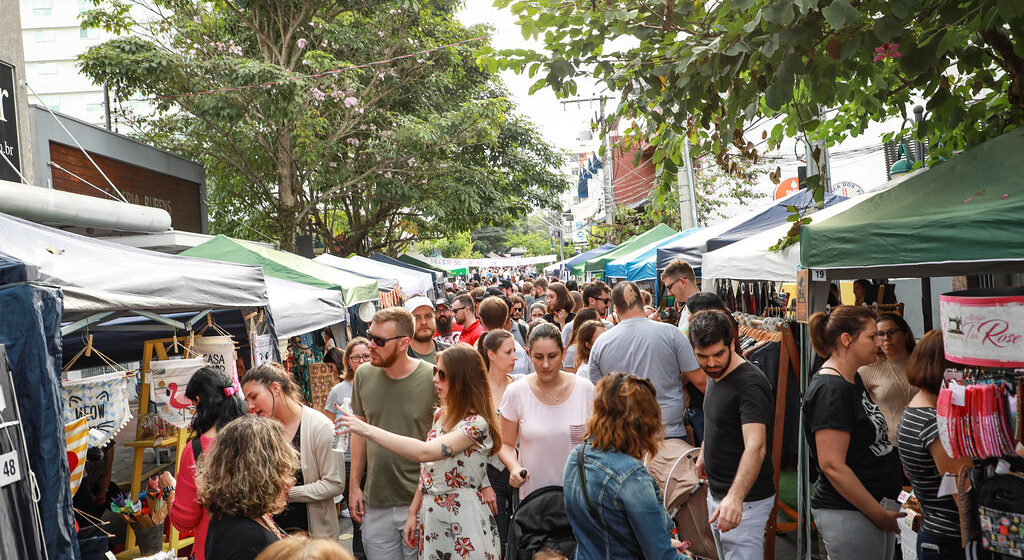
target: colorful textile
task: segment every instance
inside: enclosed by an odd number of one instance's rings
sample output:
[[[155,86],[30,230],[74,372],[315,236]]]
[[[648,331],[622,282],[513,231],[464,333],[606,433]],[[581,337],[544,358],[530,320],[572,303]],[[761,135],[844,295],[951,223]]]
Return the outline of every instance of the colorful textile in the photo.
[[[89,426],[89,445],[93,447],[104,447],[131,419],[128,400],[126,375],[122,372],[114,372],[84,379],[63,381],[63,391],[67,405],[64,412],[64,424],[70,424],[80,418],[86,418]]]
[[[204,358],[195,358],[159,361],[151,361],[150,366],[149,379],[151,391],[151,402],[160,418],[179,428],[184,429],[190,426],[195,409],[190,400],[185,397],[185,389],[192,375],[199,369],[206,365]]]
[[[70,487],[72,496],[76,493],[80,486],[86,460],[89,430],[87,418],[83,417],[65,425],[66,450],[70,475]]]
[[[235,356],[235,349],[233,337],[227,336],[204,336],[194,338],[194,350],[203,356],[207,367],[219,370],[227,374],[231,378],[237,394],[242,395],[242,390],[239,382]]]

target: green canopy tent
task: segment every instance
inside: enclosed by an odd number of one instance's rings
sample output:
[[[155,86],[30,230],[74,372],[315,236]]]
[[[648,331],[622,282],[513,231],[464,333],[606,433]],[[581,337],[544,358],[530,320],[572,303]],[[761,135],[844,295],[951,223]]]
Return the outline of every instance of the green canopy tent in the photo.
[[[826,270],[827,280],[865,278],[908,278],[985,274],[1024,270],[1024,178],[1017,163],[1024,152],[1024,129],[1017,129],[964,152],[951,160],[907,179],[896,189],[891,189],[826,220],[812,223],[801,229],[801,265],[805,268]]]
[[[210,260],[262,266],[266,276],[278,278],[321,288],[332,289],[341,291],[346,305],[350,306],[360,303],[379,299],[378,284],[376,280],[336,269],[295,254],[267,248],[259,245],[219,235],[180,254]]]
[[[615,249],[579,264],[573,267],[573,275],[579,277],[585,277],[585,275],[603,276],[606,264],[612,261],[630,254],[634,251],[676,234],[677,230],[664,224],[660,224],[644,233],[633,237],[620,245]]]

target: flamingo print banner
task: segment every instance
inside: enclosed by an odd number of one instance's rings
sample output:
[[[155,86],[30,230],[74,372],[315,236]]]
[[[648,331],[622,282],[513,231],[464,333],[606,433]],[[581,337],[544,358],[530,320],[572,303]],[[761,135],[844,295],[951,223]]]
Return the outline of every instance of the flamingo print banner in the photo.
[[[87,418],[89,431],[89,447],[103,447],[130,421],[131,415],[129,410],[126,378],[124,372],[114,372],[78,380],[67,380],[62,383],[63,391],[67,406],[64,407],[65,424],[70,424],[80,418]]]
[[[196,409],[185,395],[185,391],[189,380],[195,372],[206,365],[203,357],[196,358],[158,361],[150,362],[149,380],[151,391],[151,406],[155,408],[159,417],[177,427],[186,430],[190,425]]]

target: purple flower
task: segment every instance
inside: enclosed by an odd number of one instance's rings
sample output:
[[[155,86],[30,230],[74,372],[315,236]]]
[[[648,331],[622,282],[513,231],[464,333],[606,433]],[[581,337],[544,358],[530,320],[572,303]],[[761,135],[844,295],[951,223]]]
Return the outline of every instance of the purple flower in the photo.
[[[297,41],[297,45],[300,49],[304,49],[308,43],[306,38],[299,38]]]
[[[349,108],[354,106],[358,104],[359,102],[357,98],[349,96],[344,99],[344,104],[346,108]]]

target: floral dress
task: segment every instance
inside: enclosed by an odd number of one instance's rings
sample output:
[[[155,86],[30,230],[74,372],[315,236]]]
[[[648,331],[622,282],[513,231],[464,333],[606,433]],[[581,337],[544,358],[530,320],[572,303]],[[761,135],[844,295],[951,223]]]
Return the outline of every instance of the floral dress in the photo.
[[[484,417],[473,414],[460,421],[452,430],[463,432],[478,444],[455,456],[422,464],[419,484],[423,494],[419,518],[420,544],[419,559],[424,560],[456,560],[465,559],[498,560],[500,553],[499,534],[495,520],[481,493],[482,484],[485,479],[488,454],[494,444]],[[445,435],[438,411],[426,441]]]

